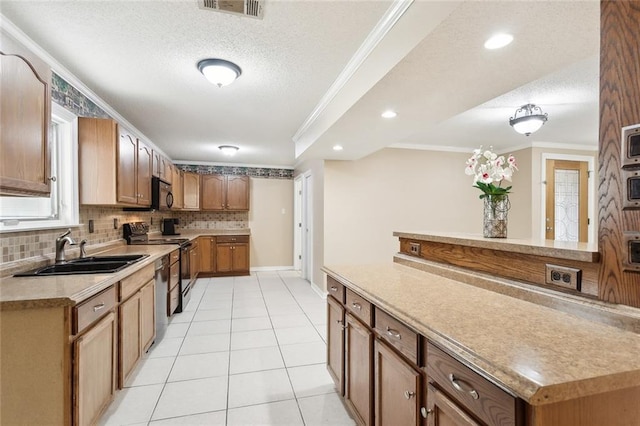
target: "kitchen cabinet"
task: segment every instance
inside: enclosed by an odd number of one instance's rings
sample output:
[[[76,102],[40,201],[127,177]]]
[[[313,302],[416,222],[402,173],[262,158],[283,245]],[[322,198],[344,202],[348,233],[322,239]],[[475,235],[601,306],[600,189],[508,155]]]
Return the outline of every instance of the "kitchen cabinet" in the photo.
[[[82,205],[104,205],[149,206],[151,202],[151,181],[152,151],[141,141],[125,129],[120,127],[116,121],[109,119],[88,118],[82,117],[78,119],[79,198]]]
[[[0,109],[0,194],[11,195],[47,196],[50,192],[50,167],[49,142],[51,91],[50,87],[52,76],[51,70],[48,65],[6,33],[2,32],[0,38]]]
[[[152,153],[152,176],[158,177],[160,178],[161,177],[164,170],[162,167],[160,157],[161,159],[161,155],[159,151],[153,150]]]
[[[120,283],[120,305],[118,309],[118,315],[119,331],[118,335],[119,351],[119,360],[118,367],[120,388],[124,387],[126,382],[140,359],[143,352],[147,350],[155,337],[155,304],[154,295],[155,291],[154,270],[153,264],[148,266],[124,279]]]
[[[249,236],[220,236],[216,237],[215,256],[215,270],[216,274],[223,274],[228,275],[232,274],[239,275],[243,274],[248,275],[249,273],[250,263]]]
[[[119,137],[117,178],[118,188],[118,201],[122,203],[133,204],[148,206],[151,204],[151,180],[152,158],[152,150],[141,141],[125,130],[121,128]]]
[[[482,426],[477,422],[471,417],[454,402],[443,393],[433,386],[428,386],[427,397],[427,407],[424,413],[427,419],[427,426]]]
[[[344,397],[347,405],[356,418],[358,424],[368,426],[373,424],[372,359],[374,337],[373,333],[352,314],[347,312],[346,316],[345,343],[345,390]]]
[[[183,194],[184,176],[184,172],[174,165],[172,168],[172,191],[174,198],[174,203],[172,209],[177,210],[183,209]]]
[[[116,391],[116,367],[117,337],[116,318],[114,310],[116,303],[116,292],[113,286],[91,298],[72,309],[73,321],[72,328],[79,336],[73,343],[73,409],[74,425],[88,425],[96,423],[100,415],[111,401]]]
[[[192,244],[188,251],[189,259],[190,272],[190,276],[191,288],[193,289],[196,280],[200,272],[200,259],[198,239],[192,243]]]
[[[201,202],[201,206],[202,210],[215,211],[249,211],[249,194],[250,180],[248,176],[214,175],[202,175]]]
[[[184,172],[183,179],[183,210],[200,210],[200,177],[197,173],[189,172]]]
[[[200,272],[204,274],[215,273],[215,257],[216,237],[207,236],[203,236],[198,238],[199,254],[199,262]]]
[[[160,177],[167,182],[171,184],[172,184],[173,180],[172,169],[173,171],[173,166],[171,162],[168,158],[164,157],[161,157],[160,162]]]
[[[327,298],[327,369],[335,384],[339,395],[344,395],[344,356],[345,328],[344,324],[345,318],[345,310],[342,302],[337,300],[330,294]]]
[[[422,376],[418,371],[382,341],[376,339],[374,347],[374,357],[375,421],[376,426],[381,426],[393,424],[404,425],[420,425],[420,411],[422,400]]]

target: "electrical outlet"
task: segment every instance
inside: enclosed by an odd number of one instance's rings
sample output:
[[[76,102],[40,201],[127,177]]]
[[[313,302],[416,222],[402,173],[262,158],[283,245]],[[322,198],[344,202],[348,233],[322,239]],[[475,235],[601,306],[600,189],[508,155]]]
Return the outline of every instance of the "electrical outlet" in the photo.
[[[94,222],[91,218],[88,222],[88,227],[89,233],[93,233],[94,231]]]
[[[561,286],[570,289],[580,291],[581,289],[581,270],[579,269],[556,265],[546,264],[546,278],[545,282],[548,284]]]
[[[421,252],[421,247],[420,243],[410,242],[410,253],[417,256],[420,256]]]

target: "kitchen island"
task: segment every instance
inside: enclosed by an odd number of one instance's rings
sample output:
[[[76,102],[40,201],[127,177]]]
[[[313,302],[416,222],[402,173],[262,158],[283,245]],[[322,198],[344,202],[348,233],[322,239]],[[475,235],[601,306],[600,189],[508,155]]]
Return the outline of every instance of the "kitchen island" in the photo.
[[[420,424],[421,417],[434,424],[453,419],[459,424],[568,425],[639,425],[640,418],[640,313],[638,309],[601,302],[439,262],[429,261],[416,253],[409,255],[402,249],[392,263],[368,265],[330,265],[323,268],[328,275],[329,305],[329,339],[329,367],[354,416],[366,425],[372,417],[384,418],[392,409],[396,418],[402,417],[402,404],[406,404],[405,411],[415,413],[406,424]],[[431,236],[403,233],[396,236],[413,241],[469,245],[491,245],[491,249],[512,250],[508,242],[460,237]],[[414,372],[415,378],[396,385],[408,392],[391,405],[384,387],[393,388],[389,381],[401,376],[400,371]],[[591,247],[577,247],[565,255],[583,262],[598,261]],[[537,256],[550,257],[558,247],[547,247],[521,248]],[[391,365],[391,355],[397,356],[396,365],[402,365],[391,378],[385,376]],[[355,367],[355,357],[370,362],[370,370]],[[368,388],[372,396],[368,404],[356,393]],[[372,341],[357,338],[370,335]]]

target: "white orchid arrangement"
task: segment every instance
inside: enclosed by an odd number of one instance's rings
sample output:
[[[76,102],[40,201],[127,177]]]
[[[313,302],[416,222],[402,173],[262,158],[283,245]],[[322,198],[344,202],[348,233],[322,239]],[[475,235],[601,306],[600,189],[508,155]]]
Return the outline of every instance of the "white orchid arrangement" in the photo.
[[[475,185],[472,186],[480,189],[483,193],[479,198],[482,199],[488,196],[503,196],[509,193],[513,186],[503,187],[501,185],[504,180],[511,182],[513,173],[518,170],[515,157],[510,154],[506,159],[501,155],[499,156],[492,151],[492,146],[489,150],[483,151],[481,147],[473,151],[473,154],[466,162],[465,174],[473,177]]]

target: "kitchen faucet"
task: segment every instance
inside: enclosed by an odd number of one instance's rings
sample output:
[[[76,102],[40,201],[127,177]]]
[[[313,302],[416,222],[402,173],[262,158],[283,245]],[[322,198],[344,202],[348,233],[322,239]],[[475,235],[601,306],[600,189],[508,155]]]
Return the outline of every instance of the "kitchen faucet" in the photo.
[[[68,243],[71,245],[76,245],[75,241],[70,237],[71,229],[68,229],[67,231],[56,239],[56,246],[55,263],[57,264],[62,263],[66,263],[64,248],[66,243]]]

